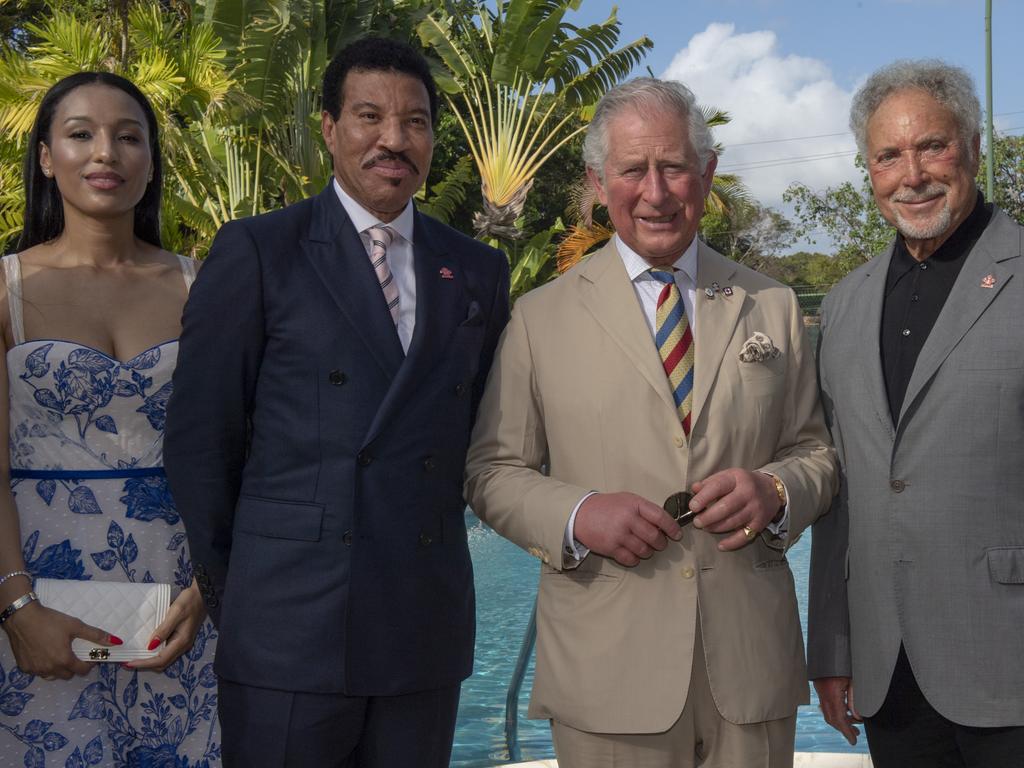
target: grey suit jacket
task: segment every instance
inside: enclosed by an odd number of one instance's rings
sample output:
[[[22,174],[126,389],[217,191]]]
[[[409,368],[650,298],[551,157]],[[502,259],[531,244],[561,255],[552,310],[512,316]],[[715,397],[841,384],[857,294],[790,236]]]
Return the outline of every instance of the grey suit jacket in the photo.
[[[813,528],[808,654],[810,678],[853,675],[857,708],[865,717],[875,713],[883,703],[902,641],[924,696],[942,715],[964,725],[993,727],[1024,724],[1024,424],[1024,275],[1020,271],[1024,230],[998,209],[968,258],[916,363],[896,426],[888,410],[879,346],[883,296],[892,248],[848,276],[829,294],[822,306],[819,370],[824,406],[841,463],[841,490],[830,511]]]

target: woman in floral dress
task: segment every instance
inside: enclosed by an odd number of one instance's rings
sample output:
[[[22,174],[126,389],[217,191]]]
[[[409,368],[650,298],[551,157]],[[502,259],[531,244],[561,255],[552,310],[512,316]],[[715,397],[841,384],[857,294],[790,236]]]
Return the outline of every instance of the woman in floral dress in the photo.
[[[26,216],[18,253],[3,257],[0,325],[5,369],[0,376],[0,435],[8,435],[8,450],[0,450],[0,470],[11,478],[0,490],[0,616],[7,613],[0,642],[0,766],[47,767],[211,768],[220,764],[213,661],[215,634],[193,579],[184,533],[162,470],[162,440],[183,305],[196,270],[193,262],[161,250],[159,231],[161,168],[156,119],[147,99],[128,80],[105,73],[80,73],[55,84],[41,102],[25,162]],[[22,600],[38,577],[171,583],[176,594],[165,621],[156,630],[151,647],[164,643],[156,659],[125,664],[79,662],[70,651],[73,636],[113,646],[119,639],[38,603]]]

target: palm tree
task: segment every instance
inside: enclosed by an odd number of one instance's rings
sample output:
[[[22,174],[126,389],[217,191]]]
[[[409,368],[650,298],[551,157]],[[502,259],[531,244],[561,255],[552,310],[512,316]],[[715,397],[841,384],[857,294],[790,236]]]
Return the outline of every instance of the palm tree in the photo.
[[[474,218],[478,237],[512,239],[522,236],[517,223],[536,171],[564,144],[581,132],[599,96],[630,72],[653,45],[647,36],[616,49],[620,27],[614,8],[606,21],[580,28],[564,20],[568,10],[576,10],[583,0],[498,0],[492,9],[484,3],[455,0],[430,13],[416,28],[424,45],[437,53],[447,69],[436,78],[464,133],[481,179],[484,210]]]

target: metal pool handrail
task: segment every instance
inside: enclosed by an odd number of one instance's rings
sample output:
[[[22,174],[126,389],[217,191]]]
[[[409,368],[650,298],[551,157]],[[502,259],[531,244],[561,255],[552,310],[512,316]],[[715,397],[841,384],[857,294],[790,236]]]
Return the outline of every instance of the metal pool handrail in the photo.
[[[528,667],[530,657],[533,653],[536,637],[536,616],[537,604],[535,598],[528,625],[524,634],[519,653],[510,681],[506,699],[505,726],[505,737],[510,761],[516,762],[521,760],[521,754],[518,742],[518,703],[523,681]]]

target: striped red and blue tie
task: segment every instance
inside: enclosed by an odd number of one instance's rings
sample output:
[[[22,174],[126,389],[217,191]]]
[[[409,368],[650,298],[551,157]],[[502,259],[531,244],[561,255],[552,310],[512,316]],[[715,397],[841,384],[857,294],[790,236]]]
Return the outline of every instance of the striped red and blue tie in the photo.
[[[650,269],[651,276],[664,285],[657,300],[655,339],[672,392],[684,433],[689,437],[690,429],[694,367],[694,344],[681,295],[671,271],[660,269]]]

